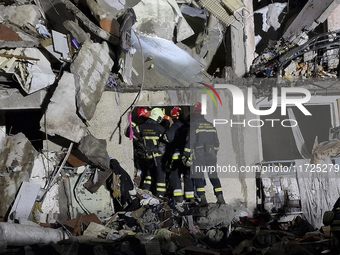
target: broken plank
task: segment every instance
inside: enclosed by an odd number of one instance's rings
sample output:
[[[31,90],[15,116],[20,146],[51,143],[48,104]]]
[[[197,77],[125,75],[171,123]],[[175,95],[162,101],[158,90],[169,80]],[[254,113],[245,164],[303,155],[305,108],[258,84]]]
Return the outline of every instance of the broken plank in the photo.
[[[39,61],[40,59],[30,57],[18,55],[8,54],[1,54],[0,52],[0,57],[12,58],[23,59],[28,60],[32,60]]]

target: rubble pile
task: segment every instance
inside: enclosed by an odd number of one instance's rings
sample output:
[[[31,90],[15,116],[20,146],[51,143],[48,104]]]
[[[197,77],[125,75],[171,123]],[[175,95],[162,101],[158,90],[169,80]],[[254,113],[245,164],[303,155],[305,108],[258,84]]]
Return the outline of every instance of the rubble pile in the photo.
[[[169,197],[156,197],[151,193],[140,188],[136,182],[137,178],[132,180],[127,169],[107,149],[107,142],[115,133],[101,135],[100,139],[90,131],[91,125],[106,125],[95,121],[95,113],[105,91],[115,92],[111,99],[119,106],[119,94],[124,88],[138,93],[125,112],[114,111],[120,118],[117,128],[121,134],[121,119],[134,105],[144,88],[171,87],[182,88],[194,83],[211,81],[212,77],[206,71],[213,59],[228,27],[232,26],[237,30],[243,29],[242,16],[245,6],[241,1],[214,0],[188,1],[163,0],[141,1],[136,0],[124,1],[17,0],[0,3],[0,110],[7,111],[20,109],[39,110],[36,131],[45,137],[39,146],[22,132],[15,132],[3,125],[0,114],[0,191],[3,196],[0,203],[0,254],[236,254],[319,254],[328,252],[334,247],[328,226],[317,229],[308,222],[298,210],[294,211],[298,216],[288,221],[280,220],[287,212],[272,211],[274,196],[268,196],[269,213],[259,210],[253,214],[243,206],[213,203],[203,206],[196,200],[177,203]],[[295,78],[334,78],[338,76],[339,63],[338,30],[311,39],[288,44],[281,41],[271,47],[255,60],[251,73],[259,77],[279,77],[289,80]]]
[[[292,42],[283,40],[283,39],[276,42],[272,42],[262,54],[255,59],[252,66],[251,73],[255,74],[259,77],[275,77],[281,80],[288,79],[286,80],[315,78],[337,78],[339,74],[338,72],[339,60],[339,51],[338,47],[339,41],[339,31],[326,32],[328,33],[321,34],[309,39],[305,32],[299,38]]]

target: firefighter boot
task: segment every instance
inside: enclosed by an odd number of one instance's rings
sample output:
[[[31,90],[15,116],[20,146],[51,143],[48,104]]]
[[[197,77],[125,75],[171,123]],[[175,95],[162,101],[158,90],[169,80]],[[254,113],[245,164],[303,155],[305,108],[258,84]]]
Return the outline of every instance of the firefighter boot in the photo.
[[[221,193],[217,195],[216,194],[217,200],[217,204],[226,204],[224,198],[223,199],[223,194]]]
[[[208,205],[207,200],[205,194],[204,194],[200,196],[200,201],[199,206],[204,207]]]

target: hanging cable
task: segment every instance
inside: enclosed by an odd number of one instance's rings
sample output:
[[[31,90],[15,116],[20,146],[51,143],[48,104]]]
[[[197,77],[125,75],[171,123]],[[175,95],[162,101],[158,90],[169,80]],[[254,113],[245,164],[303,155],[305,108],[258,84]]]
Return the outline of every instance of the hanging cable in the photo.
[[[137,104],[140,98],[140,95],[142,91],[144,84],[145,75],[144,58],[143,48],[141,44],[140,40],[137,33],[132,29],[132,30],[136,36],[137,40],[138,40],[141,51],[142,59],[142,81],[141,86],[135,98],[131,104],[121,115],[118,122],[116,127],[112,133],[109,140],[111,141],[117,129],[119,130],[119,144],[121,144],[121,127],[122,117],[130,110],[132,110],[134,105]]]

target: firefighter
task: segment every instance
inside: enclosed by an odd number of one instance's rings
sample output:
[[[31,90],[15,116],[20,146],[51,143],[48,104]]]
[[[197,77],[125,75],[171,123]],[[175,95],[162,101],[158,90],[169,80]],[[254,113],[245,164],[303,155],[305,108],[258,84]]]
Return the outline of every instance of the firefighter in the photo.
[[[195,178],[194,179],[198,195],[201,199],[201,205],[204,206],[207,204],[205,193],[205,185],[204,172],[196,172],[196,166],[200,169],[210,169],[209,166],[216,166],[217,162],[217,153],[219,149],[219,142],[216,129],[211,123],[207,121],[201,113],[201,109],[202,107],[201,103],[196,103],[194,106],[193,113],[191,117],[190,127],[190,137],[192,148],[192,161]],[[217,198],[217,203],[221,204],[225,204],[223,196],[221,184],[216,172],[208,172],[208,176],[211,183],[214,189],[214,193]]]
[[[153,108],[150,112],[149,117],[146,122],[134,128],[134,132],[138,133],[143,141],[146,151],[146,158],[148,165],[147,172],[143,184],[143,188],[149,190],[154,191],[152,185],[152,181],[156,181],[155,189],[156,189],[155,195],[160,197],[163,196],[166,190],[165,179],[165,173],[162,169],[162,155],[164,154],[164,150],[161,145],[160,139],[163,135],[165,130],[160,124],[164,117],[163,111],[159,108]]]
[[[174,123],[170,126],[169,130],[165,132],[163,139],[169,143],[167,147],[167,153],[170,157],[170,167],[169,184],[173,191],[173,196],[174,200],[178,203],[183,203],[183,197],[181,180],[181,176],[183,173],[184,182],[184,186],[185,198],[189,200],[194,198],[194,188],[192,179],[190,177],[190,169],[184,165],[181,159],[181,155],[183,155],[185,144],[186,137],[189,130],[189,124],[179,117],[182,115],[182,111],[180,107],[175,107],[170,111],[170,115]]]

